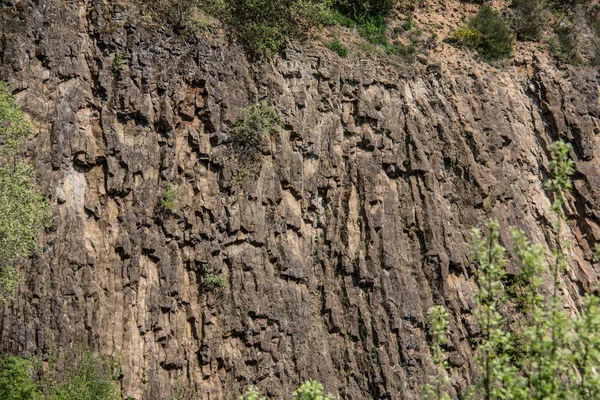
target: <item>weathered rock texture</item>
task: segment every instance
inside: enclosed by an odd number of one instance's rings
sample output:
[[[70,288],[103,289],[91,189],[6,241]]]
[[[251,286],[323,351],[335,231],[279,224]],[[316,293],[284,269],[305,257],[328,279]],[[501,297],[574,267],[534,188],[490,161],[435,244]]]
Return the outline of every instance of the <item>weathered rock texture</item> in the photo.
[[[550,141],[560,138],[571,141],[578,170],[568,208],[573,268],[565,273],[565,301],[575,310],[581,294],[595,285],[597,273],[590,263],[590,245],[600,240],[598,132],[599,112],[597,70],[556,69],[543,52],[527,47],[502,70],[488,66],[445,44],[407,75],[382,62],[358,55],[342,61],[318,43],[291,49],[271,62],[249,63],[241,50],[216,31],[191,37],[177,36],[127,2],[39,0],[0,3],[2,74],[37,127],[27,151],[56,210],[55,229],[45,235],[45,252],[33,261],[17,299],[0,313],[1,350],[24,354],[70,354],[81,342],[122,361],[122,396],[135,399],[170,399],[173,386],[190,387],[204,399],[233,399],[250,383],[258,384],[269,397],[287,397],[305,378],[319,379],[330,392],[347,399],[415,399],[430,365],[424,316],[430,305],[445,304],[452,314],[450,360],[455,388],[465,387],[473,362],[468,338],[478,333],[472,318],[474,279],[467,255],[468,230],[491,217],[500,219],[505,240],[509,223],[522,227],[535,240],[552,245],[548,194],[543,190]],[[264,139],[256,162],[234,151],[228,129],[241,108],[263,99],[279,110],[285,125],[279,134]],[[161,210],[160,200],[167,182],[177,187],[179,209],[173,212]],[[220,273],[229,284],[225,289],[202,284],[205,273]]]

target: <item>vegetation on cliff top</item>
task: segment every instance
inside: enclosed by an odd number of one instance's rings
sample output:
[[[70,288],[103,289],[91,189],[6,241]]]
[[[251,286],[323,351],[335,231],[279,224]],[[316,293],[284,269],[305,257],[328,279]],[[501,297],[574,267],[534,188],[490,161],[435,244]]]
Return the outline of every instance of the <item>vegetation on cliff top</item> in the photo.
[[[371,44],[383,47],[387,52],[402,55],[413,55],[418,44],[411,37],[409,44],[390,46],[387,23],[400,12],[410,19],[415,7],[426,7],[421,0],[288,0],[284,1],[266,0],[160,0],[154,7],[163,7],[165,2],[169,5],[166,9],[175,25],[181,28],[193,26],[195,10],[200,10],[221,20],[232,28],[236,36],[252,56],[269,56],[281,50],[290,39],[306,37],[313,27],[321,26],[342,25],[353,29]],[[492,61],[510,56],[514,39],[523,40],[543,40],[561,61],[577,64],[597,64],[600,59],[600,6],[597,1],[514,0],[505,2],[506,8],[498,11],[493,9],[483,1],[477,1],[481,6],[480,11],[452,34],[449,38],[462,46],[474,48],[484,59]],[[331,48],[343,57],[349,53],[339,40]]]

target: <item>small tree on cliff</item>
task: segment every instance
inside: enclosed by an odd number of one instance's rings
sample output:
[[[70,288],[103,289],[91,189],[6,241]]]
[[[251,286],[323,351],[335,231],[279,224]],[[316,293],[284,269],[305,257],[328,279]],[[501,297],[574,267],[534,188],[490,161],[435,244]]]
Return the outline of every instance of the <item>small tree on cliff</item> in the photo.
[[[6,302],[13,294],[19,281],[19,275],[17,265],[18,260],[29,257],[36,247],[37,243],[36,237],[42,228],[48,224],[50,216],[49,207],[42,196],[36,183],[34,170],[29,164],[17,160],[17,152],[22,143],[25,136],[30,130],[30,125],[26,120],[23,113],[15,104],[15,100],[8,92],[6,85],[0,83],[0,303]]]
[[[474,230],[471,248],[474,262],[478,268],[478,283],[476,319],[481,329],[481,334],[476,345],[478,367],[476,383],[467,397],[477,399],[600,399],[600,377],[596,369],[600,364],[600,298],[594,295],[585,295],[578,315],[571,319],[561,304],[562,273],[567,267],[566,249],[571,245],[561,237],[566,218],[563,208],[566,202],[566,194],[571,188],[570,175],[574,172],[573,163],[568,157],[569,147],[560,141],[551,145],[552,160],[550,166],[554,177],[545,186],[555,197],[551,209],[555,217],[553,226],[555,243],[550,264],[544,262],[546,250],[543,246],[531,243],[520,230],[512,229],[514,261],[521,274],[505,289],[505,250],[499,243],[498,224],[495,220],[487,223],[485,236],[478,230]],[[521,318],[509,318],[500,310],[507,305],[521,310]],[[544,275],[552,283],[550,295],[544,296],[541,289]],[[432,323],[434,347],[444,339],[439,333],[439,326]],[[426,395],[432,393],[431,383],[423,388]],[[438,391],[437,396],[427,398],[442,398],[447,395]],[[596,258],[600,249],[596,245]],[[440,379],[433,376],[433,383]],[[439,306],[435,312],[441,314]]]

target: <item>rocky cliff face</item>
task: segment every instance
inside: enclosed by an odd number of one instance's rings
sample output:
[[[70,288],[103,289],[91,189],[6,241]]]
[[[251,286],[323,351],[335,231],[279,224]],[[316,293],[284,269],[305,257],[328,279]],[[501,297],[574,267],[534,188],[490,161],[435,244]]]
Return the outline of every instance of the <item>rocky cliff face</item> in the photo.
[[[241,49],[224,38],[218,27],[192,37],[174,35],[170,28],[156,23],[130,2],[42,0],[0,3],[2,75],[36,125],[26,155],[35,163],[41,183],[56,208],[55,228],[45,236],[45,251],[28,266],[18,298],[0,312],[1,349],[20,354],[69,354],[82,342],[105,354],[117,356],[122,364],[122,396],[134,399],[170,399],[173,387],[191,388],[202,399],[232,399],[252,382],[276,399],[287,395],[306,378],[319,379],[328,391],[348,399],[416,399],[429,365],[424,316],[430,305],[445,304],[452,314],[449,361],[456,389],[464,387],[473,364],[469,338],[478,333],[472,317],[474,281],[467,255],[468,230],[492,217],[500,220],[506,240],[508,224],[523,227],[534,240],[552,245],[549,217],[550,200],[544,190],[549,142],[561,138],[572,143],[577,171],[568,210],[573,268],[565,272],[565,302],[575,310],[581,294],[596,284],[597,272],[590,263],[590,245],[600,240],[598,132],[599,124],[598,72],[591,69],[557,69],[544,52],[526,46],[502,70],[479,62],[443,43],[408,74],[381,60],[356,54],[342,61],[317,42],[294,47],[272,61],[249,63]],[[263,140],[257,160],[250,160],[231,146],[229,127],[243,107],[262,100],[274,105],[285,123],[281,132]],[[171,213],[159,205],[167,181],[177,188],[178,208]],[[204,282],[207,273],[220,274],[228,284],[223,288]]]

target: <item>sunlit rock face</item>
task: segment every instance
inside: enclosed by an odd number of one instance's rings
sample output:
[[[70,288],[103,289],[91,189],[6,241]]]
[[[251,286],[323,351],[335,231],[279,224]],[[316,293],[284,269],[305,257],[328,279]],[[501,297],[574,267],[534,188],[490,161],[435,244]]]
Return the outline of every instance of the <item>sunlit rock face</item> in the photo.
[[[455,391],[465,388],[474,365],[469,341],[479,333],[473,317],[474,271],[468,257],[469,230],[494,217],[501,222],[501,240],[508,242],[508,225],[522,227],[532,240],[553,245],[549,196],[542,187],[548,176],[548,144],[560,138],[571,143],[577,171],[567,209],[571,267],[564,275],[564,301],[573,311],[598,279],[589,248],[599,240],[599,161],[596,156],[599,109],[597,70],[569,67],[558,70],[548,54],[524,44],[502,68],[492,67],[444,43],[409,67],[357,52],[342,60],[317,41],[291,44],[282,56],[252,63],[217,25],[194,36],[178,35],[128,2],[38,0],[1,5],[0,72],[36,126],[25,155],[35,164],[39,179],[55,210],[55,227],[45,234],[43,251],[24,267],[24,280],[16,300],[0,312],[1,349],[8,352],[70,355],[82,344],[118,359],[122,366],[121,394],[132,399],[170,399],[174,387],[183,387],[206,399],[233,399],[251,383],[273,398],[288,397],[294,388],[309,377],[321,381],[328,392],[346,399],[414,399],[431,368],[424,315],[429,307],[443,303],[451,313],[449,363]],[[239,151],[232,143],[230,128],[244,107],[264,100],[278,111],[284,124],[279,132],[264,139],[254,155]],[[168,182],[177,190],[176,210],[166,210],[159,203]],[[203,284],[207,274],[223,277],[225,287]]]

